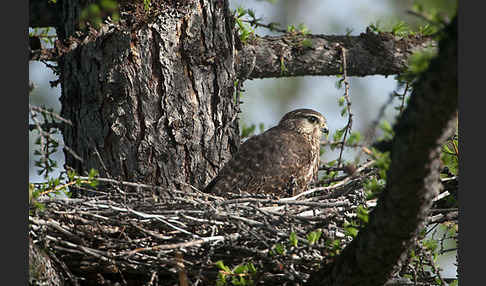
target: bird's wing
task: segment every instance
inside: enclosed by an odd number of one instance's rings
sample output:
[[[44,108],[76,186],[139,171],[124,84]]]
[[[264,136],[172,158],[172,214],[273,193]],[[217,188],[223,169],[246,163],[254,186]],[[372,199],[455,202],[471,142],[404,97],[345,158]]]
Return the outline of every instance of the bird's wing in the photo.
[[[298,133],[290,130],[274,127],[259,135],[250,138],[240,146],[240,148],[233,158],[226,164],[220,172],[206,188],[207,192],[221,194],[231,190],[252,192],[264,189],[282,187],[287,184],[293,178],[298,177],[307,172],[308,168],[312,163],[312,148],[309,142]]]

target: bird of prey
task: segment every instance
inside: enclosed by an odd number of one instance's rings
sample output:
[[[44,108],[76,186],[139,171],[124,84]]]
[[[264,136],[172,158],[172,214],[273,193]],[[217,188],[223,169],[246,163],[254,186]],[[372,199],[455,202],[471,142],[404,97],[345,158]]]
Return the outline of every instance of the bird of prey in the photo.
[[[277,126],[273,127],[258,135],[251,137],[240,146],[238,151],[224,166],[217,175],[206,187],[203,191],[224,197],[230,193],[271,194],[281,197],[295,195],[305,190],[307,186],[317,175],[320,153],[320,139],[323,133],[328,133],[325,117],[320,113],[311,109],[297,109],[285,114]]]

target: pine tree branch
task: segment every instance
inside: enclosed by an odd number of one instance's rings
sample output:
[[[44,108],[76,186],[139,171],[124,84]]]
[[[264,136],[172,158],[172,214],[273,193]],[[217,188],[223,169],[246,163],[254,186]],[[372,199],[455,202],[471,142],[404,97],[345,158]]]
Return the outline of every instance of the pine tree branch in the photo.
[[[248,74],[247,78],[263,78],[317,75],[335,75],[343,73],[340,69],[342,65],[340,53],[342,48],[347,49],[348,63],[347,76],[387,75],[398,74],[407,68],[407,61],[412,52],[436,44],[428,37],[411,36],[400,38],[396,37],[389,33],[376,33],[369,29],[358,36],[334,35],[292,35],[256,37],[247,41],[238,52],[236,62],[236,69],[241,79],[246,77],[241,74]]]

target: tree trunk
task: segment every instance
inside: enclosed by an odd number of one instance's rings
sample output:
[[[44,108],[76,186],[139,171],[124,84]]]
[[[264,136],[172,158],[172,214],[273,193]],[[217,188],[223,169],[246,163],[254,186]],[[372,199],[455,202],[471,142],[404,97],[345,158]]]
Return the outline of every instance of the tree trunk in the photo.
[[[64,55],[60,61],[62,92],[62,116],[73,122],[63,130],[64,143],[84,160],[79,162],[70,152],[65,152],[66,164],[82,174],[93,168],[98,170],[102,176],[157,185],[169,188],[181,188],[187,183],[199,188],[205,186],[216,173],[220,167],[237,149],[239,142],[239,131],[237,117],[238,104],[234,99],[234,82],[235,78],[234,59],[234,28],[227,1],[216,1],[202,0],[171,4],[165,2],[155,9],[159,13],[149,20],[141,13],[133,13],[137,18],[131,28],[103,29],[88,36],[83,40],[74,40],[69,44],[78,46]],[[64,4],[64,13],[75,11],[76,1],[67,1],[71,6]],[[70,35],[72,30],[60,34]]]

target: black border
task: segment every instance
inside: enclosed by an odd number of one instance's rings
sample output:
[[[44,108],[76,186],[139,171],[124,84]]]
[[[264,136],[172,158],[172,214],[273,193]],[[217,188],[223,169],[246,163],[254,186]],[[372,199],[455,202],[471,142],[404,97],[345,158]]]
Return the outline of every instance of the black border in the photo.
[[[2,274],[3,285],[28,285],[28,192],[27,188],[29,171],[28,164],[28,76],[28,41],[29,1],[10,1],[3,4],[4,12],[1,18],[2,36],[2,92],[3,106],[0,119],[2,123],[2,166],[2,195],[3,203],[1,208],[3,221],[2,242],[5,251],[3,255],[4,262],[7,262],[3,268]]]
[[[459,165],[459,222],[459,238],[458,261],[459,285],[481,285],[484,278],[480,277],[484,267],[482,261],[484,252],[479,250],[484,247],[484,240],[481,234],[484,228],[485,194],[484,185],[479,181],[484,175],[482,166],[485,156],[482,150],[484,145],[481,135],[484,131],[485,106],[484,101],[485,94],[481,85],[485,82],[484,71],[478,70],[484,66],[477,59],[483,59],[485,50],[479,35],[484,34],[484,26],[479,24],[478,19],[484,19],[484,10],[479,8],[470,1],[458,1],[458,66],[459,150],[460,154]]]

